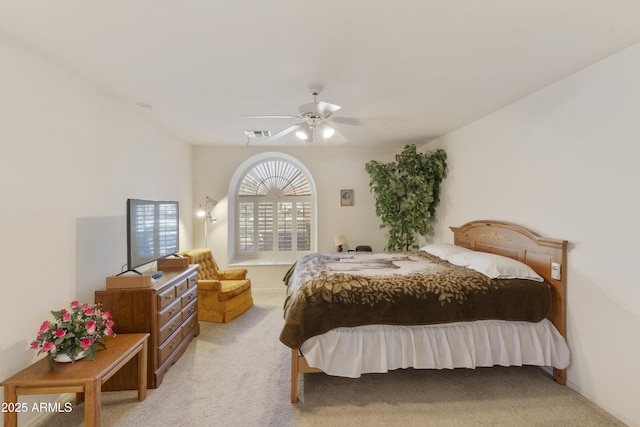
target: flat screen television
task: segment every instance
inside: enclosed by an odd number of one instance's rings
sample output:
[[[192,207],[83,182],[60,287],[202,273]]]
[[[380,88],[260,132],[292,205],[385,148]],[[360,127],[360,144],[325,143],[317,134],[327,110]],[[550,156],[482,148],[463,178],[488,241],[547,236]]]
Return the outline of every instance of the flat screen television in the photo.
[[[127,199],[127,259],[128,271],[135,271],[139,267],[165,257],[175,254],[179,251],[179,203],[175,201],[158,201],[134,199]]]

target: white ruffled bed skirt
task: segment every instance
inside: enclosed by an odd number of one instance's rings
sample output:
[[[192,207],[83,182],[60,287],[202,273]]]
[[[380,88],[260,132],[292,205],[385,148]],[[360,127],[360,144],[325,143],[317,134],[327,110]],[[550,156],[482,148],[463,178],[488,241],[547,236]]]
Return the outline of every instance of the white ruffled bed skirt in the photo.
[[[529,365],[548,366],[563,369],[569,365],[569,350],[566,342],[551,322],[546,319],[538,323],[501,321],[493,320],[420,326],[371,325],[351,328],[339,328],[309,339],[300,348],[310,366],[319,368],[329,375],[356,378],[365,373],[382,373],[401,368],[432,369],[442,369]]]

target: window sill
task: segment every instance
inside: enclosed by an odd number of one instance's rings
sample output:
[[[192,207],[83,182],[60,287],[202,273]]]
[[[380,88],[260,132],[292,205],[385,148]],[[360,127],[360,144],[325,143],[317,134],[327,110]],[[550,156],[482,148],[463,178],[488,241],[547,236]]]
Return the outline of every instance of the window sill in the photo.
[[[232,260],[229,264],[230,267],[237,267],[260,266],[267,266],[271,265],[276,266],[290,266],[294,264],[297,260],[297,258],[293,259],[273,259],[272,260],[266,259],[235,260]]]

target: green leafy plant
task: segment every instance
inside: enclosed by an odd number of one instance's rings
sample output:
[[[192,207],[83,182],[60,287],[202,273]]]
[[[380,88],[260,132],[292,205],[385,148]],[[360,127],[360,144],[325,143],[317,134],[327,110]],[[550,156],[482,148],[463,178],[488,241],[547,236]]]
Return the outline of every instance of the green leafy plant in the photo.
[[[380,228],[389,228],[389,235],[386,251],[405,251],[419,248],[417,242],[418,236],[425,236],[432,233],[432,223],[435,213],[435,209],[440,200],[440,184],[446,176],[446,152],[441,149],[426,153],[417,153],[415,145],[407,145],[401,153],[395,156],[395,161],[384,164],[373,160],[367,163],[365,168],[370,177],[370,190],[374,193],[376,205],[376,213],[382,221]]]

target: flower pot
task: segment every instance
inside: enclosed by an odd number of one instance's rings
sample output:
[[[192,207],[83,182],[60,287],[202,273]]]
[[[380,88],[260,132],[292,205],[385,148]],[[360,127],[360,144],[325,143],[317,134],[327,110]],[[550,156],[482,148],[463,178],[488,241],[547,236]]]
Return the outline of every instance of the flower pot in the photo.
[[[70,357],[66,354],[62,353],[56,355],[54,359],[56,362],[65,363],[73,362]],[[75,361],[83,359],[85,356],[85,351],[81,352],[76,356]]]

